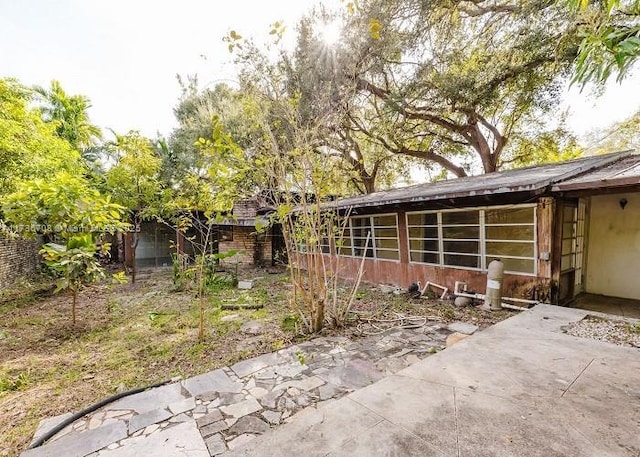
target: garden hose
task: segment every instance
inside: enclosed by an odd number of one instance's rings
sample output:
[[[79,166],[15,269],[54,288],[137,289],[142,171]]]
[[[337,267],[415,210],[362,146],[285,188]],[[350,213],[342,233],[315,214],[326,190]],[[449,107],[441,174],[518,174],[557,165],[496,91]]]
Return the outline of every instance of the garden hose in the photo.
[[[121,398],[131,395],[146,391],[146,390],[162,386],[171,382],[171,380],[166,380],[155,384],[119,393],[98,402],[74,414],[57,425],[37,439],[27,448],[32,449],[40,446],[68,426],[80,418],[100,408]]]

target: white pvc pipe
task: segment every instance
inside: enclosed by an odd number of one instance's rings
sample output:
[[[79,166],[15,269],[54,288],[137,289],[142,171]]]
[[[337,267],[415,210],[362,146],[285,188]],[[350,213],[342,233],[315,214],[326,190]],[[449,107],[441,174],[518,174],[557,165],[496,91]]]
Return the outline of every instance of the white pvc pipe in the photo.
[[[462,282],[456,281],[454,289],[454,295],[477,299],[485,300],[485,295],[476,293],[477,294],[471,294],[464,292],[459,291],[459,287]],[[513,301],[531,304],[538,304],[539,301],[524,299],[509,297],[502,297],[501,300]],[[514,309],[526,309],[528,308],[518,307],[514,305],[502,304],[502,306],[507,308]]]

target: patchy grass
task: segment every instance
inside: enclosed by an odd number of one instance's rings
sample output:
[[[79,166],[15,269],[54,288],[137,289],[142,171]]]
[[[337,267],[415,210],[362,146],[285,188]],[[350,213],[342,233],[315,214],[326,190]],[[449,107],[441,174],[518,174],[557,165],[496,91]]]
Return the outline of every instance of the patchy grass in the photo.
[[[78,410],[115,393],[119,387],[128,389],[144,386],[176,376],[190,377],[253,356],[283,348],[300,339],[301,321],[288,304],[287,274],[245,273],[246,278],[261,276],[247,292],[232,288],[219,288],[207,298],[206,327],[208,334],[204,341],[198,341],[199,302],[189,291],[175,291],[170,272],[165,270],[140,275],[136,285],[95,285],[83,291],[78,302],[78,324],[72,326],[70,298],[63,295],[44,296],[29,292],[23,297],[17,295],[0,303],[0,436],[0,456],[15,456],[25,449],[39,421],[47,417]],[[484,327],[508,316],[510,312],[487,313],[471,308],[460,309],[432,300],[412,300],[403,295],[386,294],[363,285],[354,304],[353,320],[362,315],[384,316],[387,312],[436,317],[446,321],[463,320]],[[263,304],[264,308],[256,310],[220,310],[221,304]],[[241,333],[243,323],[255,320],[262,324],[258,335]],[[344,329],[326,330],[331,334],[358,334],[353,326]]]

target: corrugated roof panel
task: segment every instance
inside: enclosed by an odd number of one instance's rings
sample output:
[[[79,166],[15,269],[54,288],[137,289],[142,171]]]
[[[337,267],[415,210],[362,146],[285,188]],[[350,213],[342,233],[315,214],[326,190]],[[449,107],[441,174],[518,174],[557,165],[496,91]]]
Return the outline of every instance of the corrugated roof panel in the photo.
[[[376,206],[419,201],[429,201],[443,199],[539,190],[552,184],[574,178],[585,173],[590,173],[603,167],[615,163],[631,154],[630,150],[610,154],[580,158],[570,161],[503,171],[474,176],[421,184],[338,200],[325,204],[326,208],[342,208]]]

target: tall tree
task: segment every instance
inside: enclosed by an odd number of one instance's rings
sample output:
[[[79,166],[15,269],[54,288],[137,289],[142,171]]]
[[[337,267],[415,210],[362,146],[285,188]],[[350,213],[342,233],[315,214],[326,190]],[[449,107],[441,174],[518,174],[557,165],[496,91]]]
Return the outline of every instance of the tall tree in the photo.
[[[576,29],[568,9],[545,0],[508,1],[470,0],[392,1],[370,0],[349,3],[350,11],[343,18],[342,39],[334,45],[333,72],[329,80],[352,131],[367,137],[393,154],[401,154],[436,164],[457,176],[466,176],[472,163],[479,162],[486,173],[499,169],[510,138],[524,133],[531,120],[548,112],[559,100],[559,90],[577,51]]]
[[[587,152],[598,154],[632,149],[640,152],[640,109],[628,118],[604,128],[595,130],[589,133],[584,140],[584,146]]]
[[[88,150],[102,137],[101,130],[91,123],[87,112],[91,105],[89,99],[82,95],[68,95],[58,80],[52,80],[49,90],[37,85],[33,90],[40,96],[42,116],[45,121],[53,123],[59,137],[68,141],[72,147],[80,151]]]
[[[0,79],[0,198],[16,190],[18,184],[23,180],[50,176],[52,171],[65,171],[82,173],[84,168],[80,161],[79,153],[73,149],[69,143],[57,135],[54,126],[43,121],[38,110],[32,109],[30,105],[33,100],[33,92],[13,79]]]

